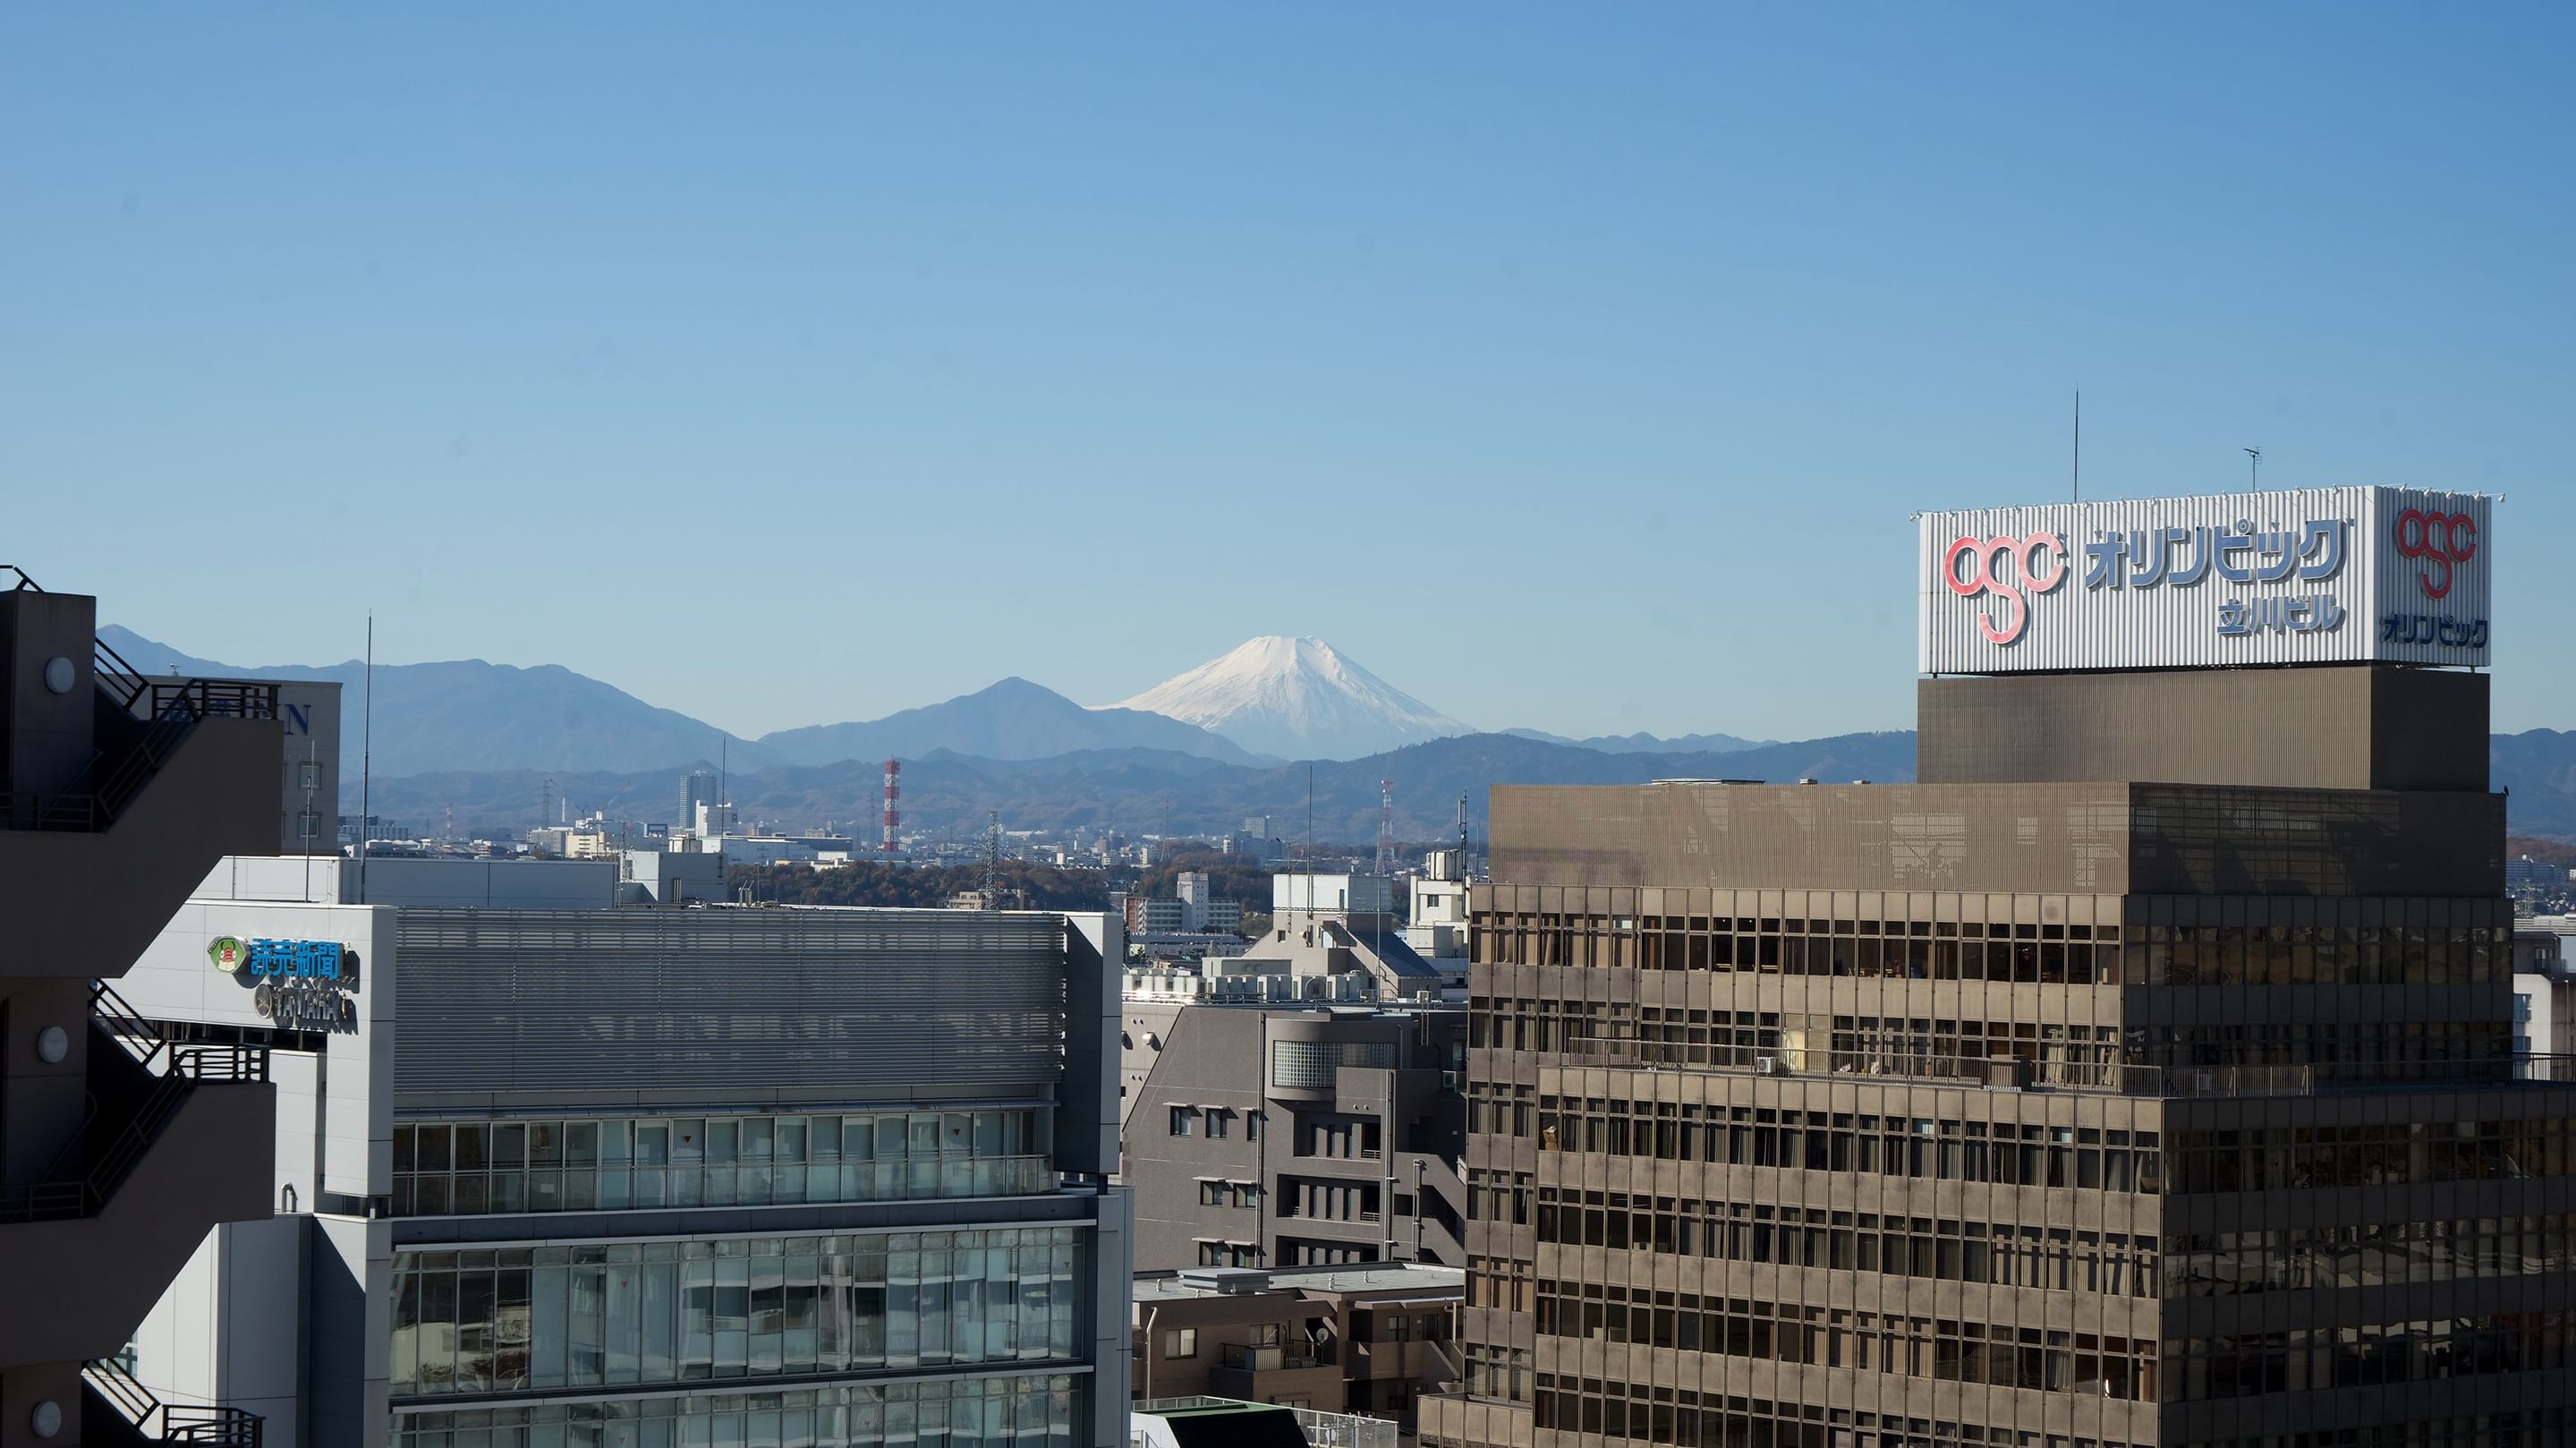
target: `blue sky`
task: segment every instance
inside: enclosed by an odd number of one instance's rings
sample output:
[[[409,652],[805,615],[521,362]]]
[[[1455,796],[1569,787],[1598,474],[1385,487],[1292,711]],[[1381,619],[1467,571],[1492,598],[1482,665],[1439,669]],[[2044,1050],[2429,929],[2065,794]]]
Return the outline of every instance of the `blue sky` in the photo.
[[[100,593],[105,616],[194,653],[245,663],[348,658],[374,609],[380,658],[559,662],[742,732],[878,714],[1024,674],[1090,703],[1122,698],[1257,633],[1316,633],[1440,709],[1484,726],[1797,736],[1911,725],[1912,510],[2051,499],[2066,487],[2069,391],[2083,387],[2087,494],[2161,495],[2236,487],[2251,443],[2272,486],[2388,481],[2498,491],[2497,727],[2576,727],[2563,570],[2576,529],[2569,10],[2542,7],[2312,6],[914,7],[160,8],[18,6],[0,13],[0,472],[12,497],[7,555],[50,586]]]

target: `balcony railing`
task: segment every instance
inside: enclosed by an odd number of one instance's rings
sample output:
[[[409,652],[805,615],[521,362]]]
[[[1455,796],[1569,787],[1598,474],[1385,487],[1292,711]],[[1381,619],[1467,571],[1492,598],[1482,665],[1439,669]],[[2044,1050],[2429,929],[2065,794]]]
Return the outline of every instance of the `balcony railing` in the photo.
[[[1608,1064],[1643,1068],[1804,1077],[1867,1077],[2149,1097],[2299,1095],[2393,1087],[2477,1087],[2539,1083],[2576,1083],[2576,1056],[2533,1055],[2475,1060],[2166,1066],[1945,1055],[1899,1051],[1841,1052],[1795,1047],[1753,1047],[1581,1038],[1571,1041],[1569,1053]]]
[[[1220,1366],[1227,1369],[1256,1372],[1291,1371],[1332,1365],[1329,1359],[1319,1358],[1307,1347],[1228,1345],[1221,1347]]]
[[[147,1443],[199,1445],[203,1448],[262,1448],[263,1418],[239,1407],[166,1404],[116,1362],[100,1360],[83,1365],[82,1381],[98,1401],[128,1422]]]

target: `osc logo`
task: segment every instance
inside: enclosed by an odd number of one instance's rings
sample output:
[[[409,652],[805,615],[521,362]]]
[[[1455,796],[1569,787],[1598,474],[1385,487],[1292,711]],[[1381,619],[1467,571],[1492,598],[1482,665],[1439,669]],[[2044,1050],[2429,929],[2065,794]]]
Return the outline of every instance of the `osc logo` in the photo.
[[[2428,567],[2418,578],[2425,596],[2437,600],[2445,598],[2453,585],[2455,565],[2464,565],[2475,557],[2479,541],[2475,519],[2464,513],[2447,515],[2410,508],[2396,515],[2392,532],[2396,551],[2403,558],[2423,561]]]
[[[2028,595],[2044,595],[2056,589],[2067,576],[2067,549],[2058,534],[2040,530],[2025,537],[1957,538],[1944,552],[1943,579],[1955,594],[1971,599],[1991,593],[1999,600],[2001,617],[1992,609],[1978,617],[1981,630],[1990,643],[2008,647],[2022,637],[2029,619]]]

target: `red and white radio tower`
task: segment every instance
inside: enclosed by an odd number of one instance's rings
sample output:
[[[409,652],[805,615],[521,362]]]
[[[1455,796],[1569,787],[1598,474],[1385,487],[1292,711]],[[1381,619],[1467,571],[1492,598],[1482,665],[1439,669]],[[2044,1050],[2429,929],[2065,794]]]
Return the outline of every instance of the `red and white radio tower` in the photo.
[[[889,757],[884,763],[883,806],[880,853],[889,857],[897,853],[900,816],[898,806],[900,761]]]
[[[1396,870],[1396,848],[1392,796],[1393,780],[1381,779],[1381,810],[1377,845],[1376,872],[1381,876],[1392,877]]]

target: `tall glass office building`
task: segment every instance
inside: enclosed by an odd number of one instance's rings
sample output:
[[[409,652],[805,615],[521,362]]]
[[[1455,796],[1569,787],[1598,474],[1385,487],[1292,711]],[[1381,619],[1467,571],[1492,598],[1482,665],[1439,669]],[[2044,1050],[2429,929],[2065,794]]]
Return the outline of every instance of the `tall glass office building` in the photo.
[[[288,1070],[278,1218],[211,1240],[138,1341],[139,1374],[167,1396],[201,1393],[264,1407],[275,1444],[385,1443],[402,1448],[803,1448],[1123,1443],[1128,1203],[1104,1182],[1114,1156],[1115,920],[1047,914],[573,906],[592,897],[588,866],[499,866],[512,906],[460,906],[444,862],[374,862],[373,896],[447,903],[351,905],[274,900],[275,873],[248,866],[210,883],[146,959],[148,1008],[211,1037],[267,1033]],[[348,1000],[333,1029],[280,1031],[258,991],[207,967],[209,945],[227,938],[336,946],[342,977],[283,989]],[[207,1318],[244,1331],[197,1339]]]

